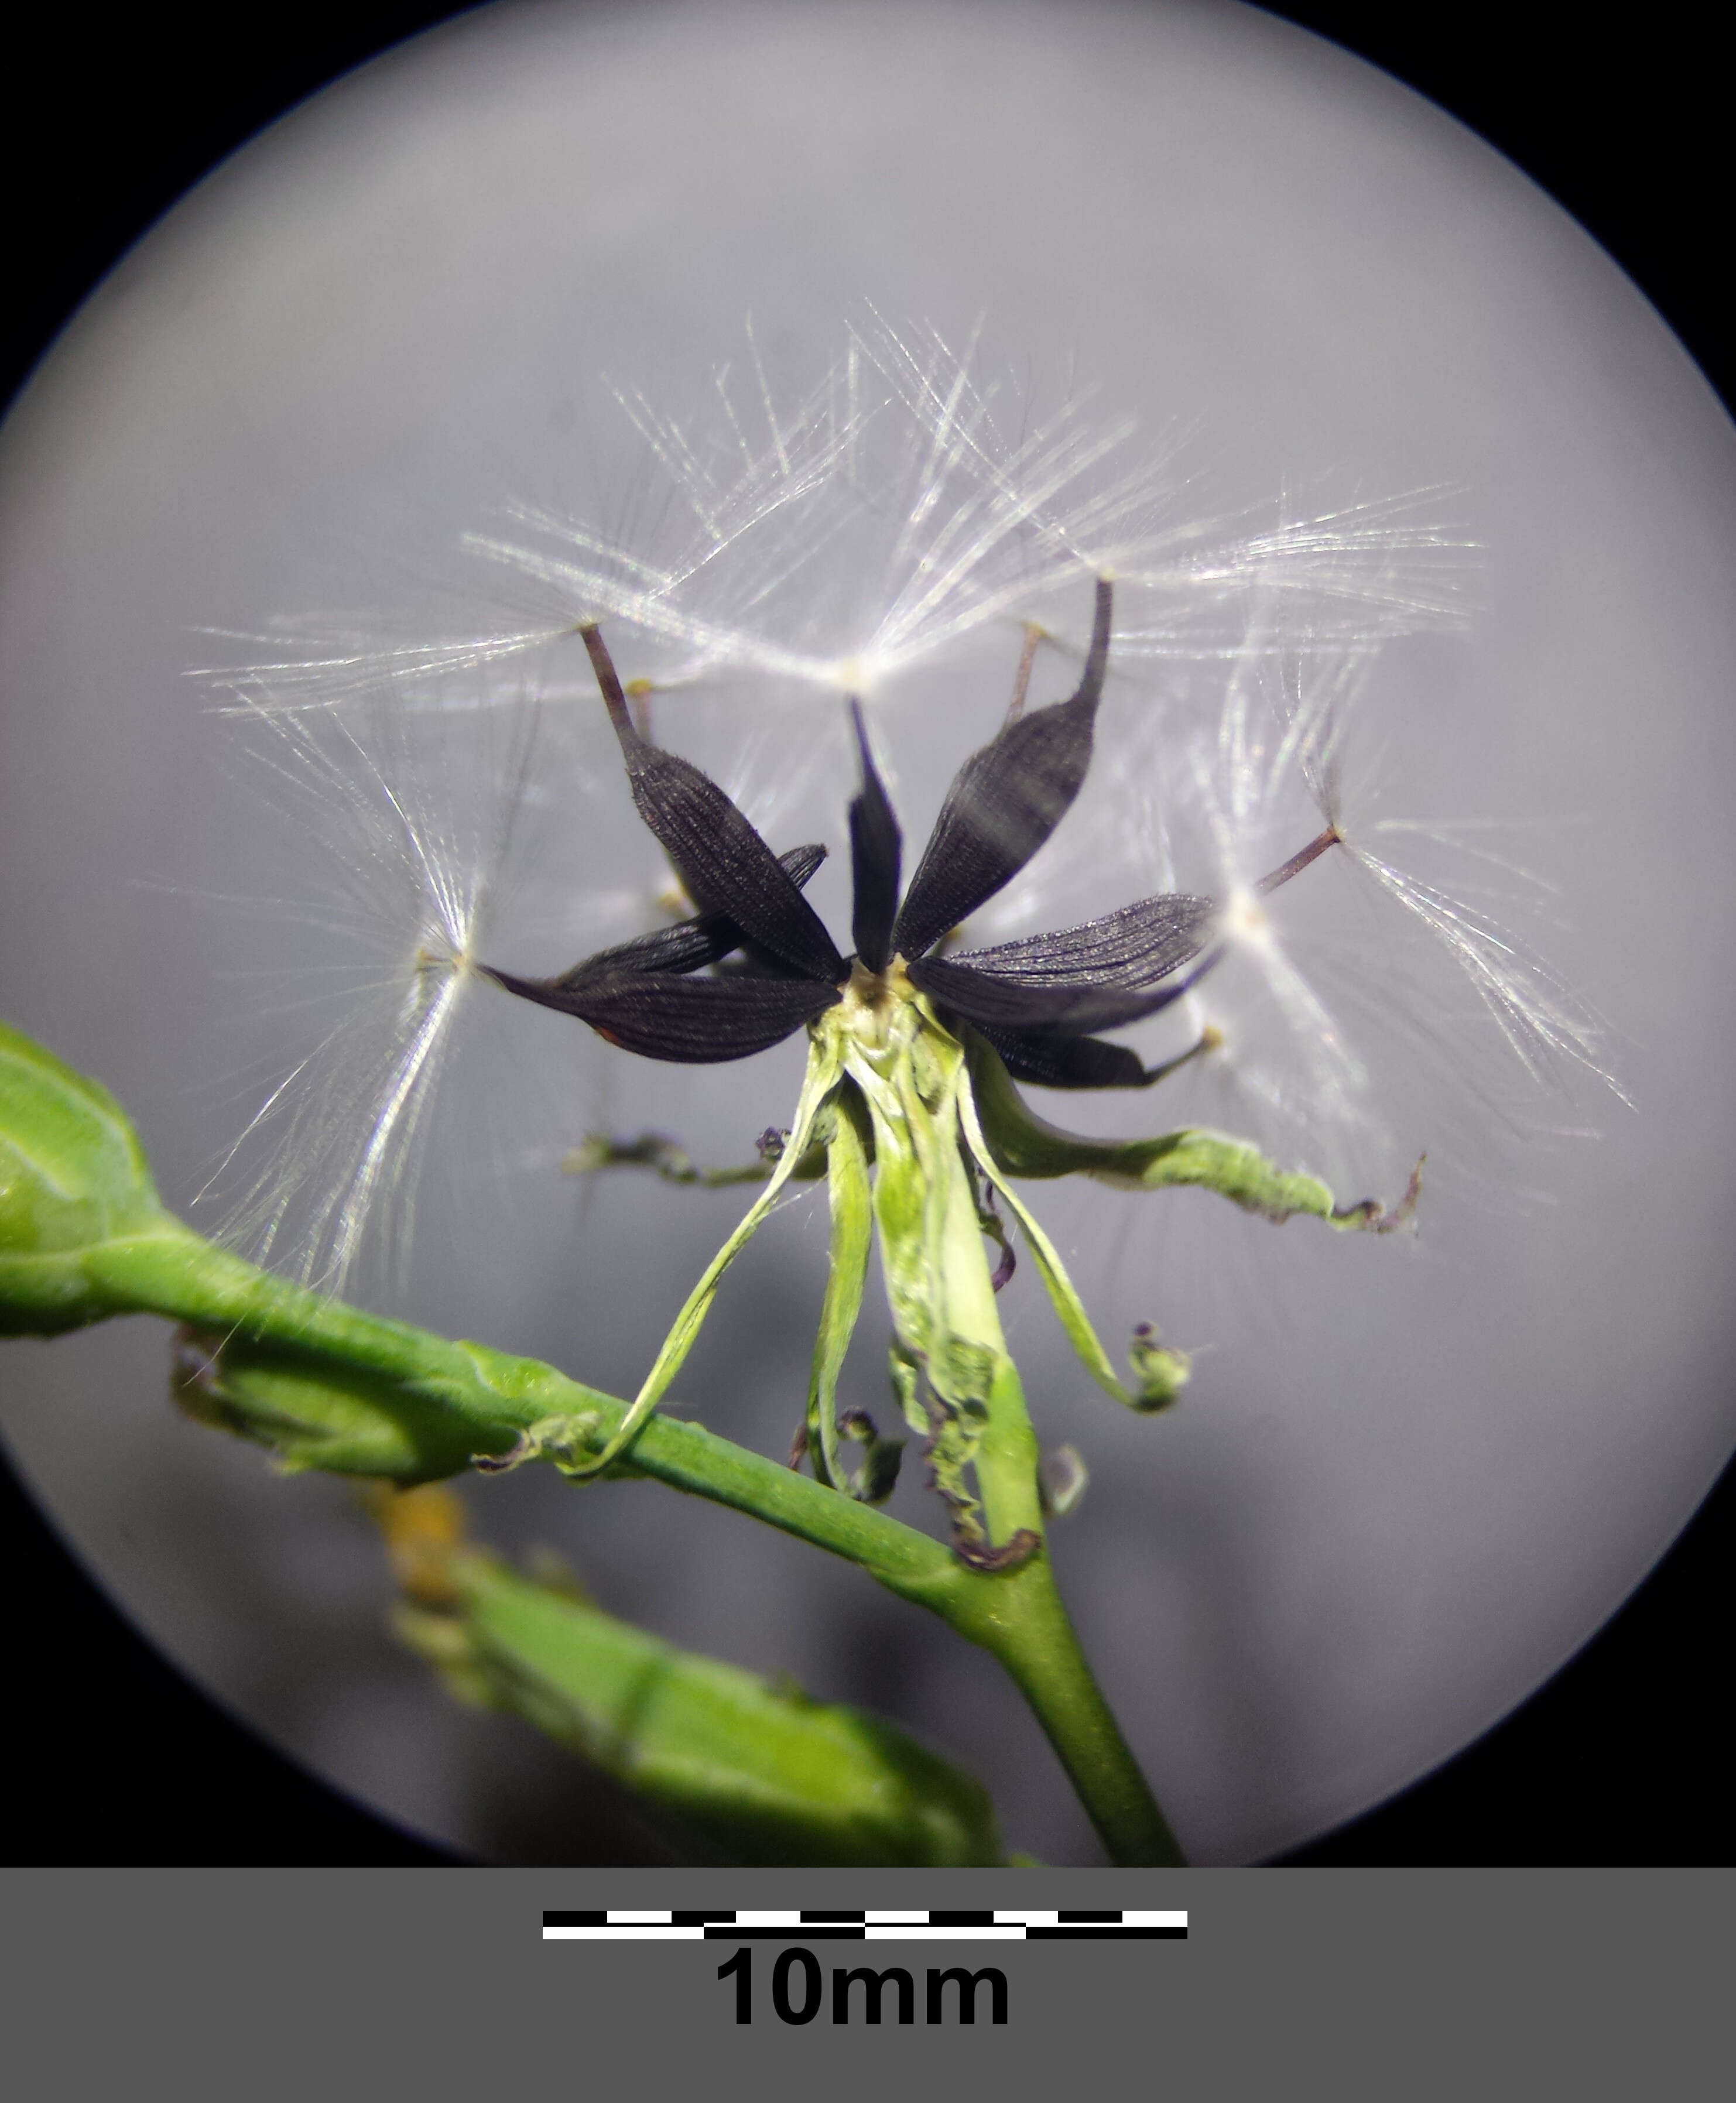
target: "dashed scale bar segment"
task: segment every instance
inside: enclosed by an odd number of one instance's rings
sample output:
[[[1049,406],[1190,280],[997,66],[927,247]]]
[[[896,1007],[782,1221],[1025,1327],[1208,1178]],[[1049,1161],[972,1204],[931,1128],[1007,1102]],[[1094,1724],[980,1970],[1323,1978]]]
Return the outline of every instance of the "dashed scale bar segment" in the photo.
[[[541,1932],[545,1941],[759,1940],[806,1943],[827,1940],[912,1941],[1048,1940],[1185,1940],[1189,1932],[1186,1910],[1002,1910],[946,1909],[795,1910],[545,1910]]]

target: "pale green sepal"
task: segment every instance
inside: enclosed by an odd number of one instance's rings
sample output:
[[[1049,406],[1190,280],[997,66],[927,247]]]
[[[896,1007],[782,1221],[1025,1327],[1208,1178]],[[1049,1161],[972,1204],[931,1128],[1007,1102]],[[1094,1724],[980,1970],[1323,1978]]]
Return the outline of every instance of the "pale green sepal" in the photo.
[[[837,1047],[831,1038],[817,1034],[811,1038],[808,1065],[790,1136],[763,1191],[706,1269],[679,1314],[646,1380],[622,1423],[600,1454],[588,1462],[570,1465],[563,1470],[576,1480],[600,1474],[628,1447],[657,1407],[692,1348],[725,1272],[762,1221],[811,1145],[819,1114],[838,1084],[841,1067]]]
[[[1038,1117],[1024,1100],[994,1049],[973,1031],[964,1037],[971,1078],[983,1129],[990,1140],[995,1163],[1008,1175],[1035,1180],[1080,1172],[1112,1186],[1140,1189],[1194,1185],[1214,1190],[1239,1206],[1279,1224],[1298,1214],[1316,1217],[1338,1229],[1388,1232],[1407,1223],[1414,1212],[1422,1165],[1420,1161],[1399,1204],[1389,1210],[1372,1198],[1339,1207],[1328,1185],[1310,1175],[1278,1170],[1248,1142],[1204,1128],[1189,1128],[1128,1141],[1101,1140],[1070,1133]]]
[[[1163,1366],[1157,1386],[1147,1386],[1143,1377],[1146,1368],[1135,1360],[1135,1372],[1142,1376],[1141,1385],[1131,1391],[1119,1378],[1100,1341],[1057,1251],[1000,1170],[980,1122],[971,1075],[967,1071],[958,1094],[959,1116],[966,1140],[979,1167],[1001,1195],[1021,1226],[1062,1327],[1086,1370],[1111,1397],[1142,1413],[1162,1407],[1173,1400],[1178,1384],[1172,1365]],[[1175,1354],[1159,1354],[1166,1361]]]
[[[516,1714],[608,1772],[692,1855],[721,1862],[775,1865],[996,1866],[1004,1861],[990,1798],[977,1783],[884,1722],[856,1709],[815,1702],[739,1669],[682,1650],[514,1572],[492,1557],[468,1553],[454,1563],[455,1612],[407,1612],[399,1627],[464,1696]]]
[[[860,1313],[872,1242],[873,1212],[869,1167],[871,1141],[868,1113],[857,1087],[846,1079],[834,1097],[826,1151],[830,1221],[830,1268],[812,1358],[806,1417],[808,1451],[817,1477],[829,1486],[874,1502],[881,1501],[895,1484],[902,1442],[885,1442],[858,1412],[841,1428],[835,1404],[839,1377]],[[839,1431],[865,1448],[861,1478],[853,1479],[842,1461]]]

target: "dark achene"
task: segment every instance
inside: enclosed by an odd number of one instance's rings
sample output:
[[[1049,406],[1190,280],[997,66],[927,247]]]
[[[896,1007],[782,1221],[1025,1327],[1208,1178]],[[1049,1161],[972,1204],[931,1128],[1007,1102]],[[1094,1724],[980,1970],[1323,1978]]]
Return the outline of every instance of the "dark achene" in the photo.
[[[1149,897],[1083,925],[942,958],[932,954],[944,936],[1020,873],[1066,816],[1086,777],[1108,659],[1112,586],[1097,581],[1092,639],[1079,687],[1067,700],[1014,718],[959,770],[908,891],[899,904],[902,835],[870,752],[859,706],[851,704],[863,785],[849,808],[856,957],[844,959],[801,891],[826,851],[810,845],[776,856],[728,796],[698,768],[640,736],[598,628],[581,630],[622,752],[634,802],[700,911],[693,918],[603,951],[550,980],[490,971],[508,991],[582,1019],[608,1040],[643,1056],[688,1064],[740,1059],[778,1043],[839,1002],[856,966],[875,979],[900,964],[910,984],[989,1042],[1015,1078],[1055,1088],[1138,1087],[1160,1078],[1130,1050],[1095,1036],[1155,1013],[1182,994],[1217,960],[1212,899],[1182,893]],[[740,951],[742,962],[723,976],[692,976]]]

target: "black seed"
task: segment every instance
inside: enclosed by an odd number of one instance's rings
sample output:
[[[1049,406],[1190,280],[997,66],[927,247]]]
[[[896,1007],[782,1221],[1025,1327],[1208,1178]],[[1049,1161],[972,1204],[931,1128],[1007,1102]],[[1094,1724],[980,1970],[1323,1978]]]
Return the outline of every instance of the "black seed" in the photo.
[[[1017,1033],[977,1025],[979,1031],[1000,1057],[1012,1078],[1030,1084],[1065,1089],[1132,1088],[1142,1087],[1157,1077],[1149,1073],[1136,1053],[1127,1047],[1110,1043],[1096,1038],[1056,1036],[1040,1032]]]
[[[696,766],[638,740],[626,750],[630,785],[641,816],[663,847],[679,876],[703,913],[724,915],[740,930],[747,945],[762,949],[808,977],[835,985],[845,975],[843,960],[821,920],[754,827],[720,788]]]
[[[1211,898],[1174,893],[1146,899],[1075,927],[1028,936],[986,949],[950,954],[946,961],[983,971],[1002,980],[1039,988],[1088,986],[1150,988],[1200,953],[1217,909]]]
[[[679,1063],[718,1063],[744,1057],[776,1044],[823,1011],[839,998],[834,986],[803,979],[701,978],[627,975],[566,987],[527,980],[484,967],[505,989],[531,1001],[579,1017],[608,1041],[644,1056]]]
[[[925,958],[908,966],[911,982],[937,1001],[977,1025],[1020,1032],[1049,1030],[1078,1036],[1124,1025],[1157,1012],[1186,992],[1219,959],[1221,950],[1210,951],[1190,971],[1153,991],[1111,986],[1035,986],[999,978],[947,960]]]
[[[713,914],[693,917],[597,953],[549,982],[566,988],[594,978],[625,973],[676,975],[689,972],[718,961],[742,946],[742,931],[725,915]],[[795,848],[777,858],[798,887],[805,886],[827,855],[825,846],[815,843]]]
[[[798,886],[737,807],[701,770],[646,740],[634,726],[618,675],[599,630],[593,623],[581,629],[627,770],[630,790],[641,817],[661,845],[702,915],[725,915],[740,931],[744,942],[807,976],[836,984],[844,976],[843,959]]]
[[[906,958],[919,957],[1019,873],[1049,837],[1076,797],[1092,758],[1095,715],[1106,669],[1112,591],[1107,580],[1098,580],[1093,637],[1081,683],[1071,699],[1012,721],[993,741],[968,758],[953,781],[897,923],[892,944]]]
[[[897,909],[901,856],[901,834],[884,785],[875,767],[859,705],[852,699],[849,706],[858,749],[862,787],[849,807],[853,893],[852,934],[857,954],[869,971],[882,972],[890,960],[892,931]]]

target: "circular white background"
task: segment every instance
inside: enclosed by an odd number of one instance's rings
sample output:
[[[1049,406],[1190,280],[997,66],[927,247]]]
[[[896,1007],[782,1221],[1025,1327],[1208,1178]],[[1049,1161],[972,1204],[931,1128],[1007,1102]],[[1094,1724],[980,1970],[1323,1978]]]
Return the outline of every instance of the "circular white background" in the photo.
[[[1599,1137],[1551,1145],[1484,1129],[1474,1089],[1391,1084],[1438,1171],[1414,1247],[1271,1230],[1185,1196],[1158,1226],[1121,1199],[1039,1197],[1112,1333],[1143,1314],[1210,1350],[1181,1412],[1139,1423],[1088,1393],[1022,1277],[1011,1328],[1046,1437],[1079,1446],[1095,1481],[1056,1551],[1088,1650],[1193,1858],[1247,1861],[1302,1839],[1403,1785],[1517,1702],[1595,1629],[1670,1541],[1726,1455],[1729,923],[1730,431],[1709,389],[1633,287],[1550,201],[1441,113],[1339,51],[1241,7],[883,6],[487,9],[367,67],[273,129],[176,210],[91,300],[0,434],[0,878],[7,1014],[110,1084],[136,1113],[170,1202],[186,1205],[304,1025],[262,999],[249,972],[311,954],[282,924],[207,903],[294,885],[293,846],[263,848],[252,806],[224,786],[224,731],[185,674],[203,625],[257,631],[284,609],[391,601],[425,612],[442,549],[514,496],[586,511],[619,494],[622,435],[600,412],[600,374],[674,404],[754,331],[780,387],[817,377],[861,303],[965,337],[982,316],[999,356],[1053,372],[1075,359],[1113,411],[1203,433],[1212,495],[1346,477],[1367,491],[1449,484],[1487,553],[1473,629],[1400,653],[1376,696],[1387,776],[1421,816],[1490,821],[1554,887],[1549,954],[1609,1021],[1635,1105],[1538,1100],[1537,1123],[1596,1123]],[[429,1834],[502,1860],[555,1852],[571,1772],[510,1728],[457,1714],[384,1636],[378,1557],[341,1484],[274,1481],[260,1461],[167,1412],[161,1333],[133,1323],[0,1358],[6,1435],[44,1501],[111,1590],[194,1675],[336,1781]],[[710,1158],[789,1113],[794,1053],[700,1077],[608,1060],[532,1016],[479,1037],[448,1082],[447,1164],[429,1183],[409,1305],[421,1318],[630,1389],[736,1201],[621,1184],[581,1202],[551,1162],[594,1118],[674,1129]],[[1035,1731],[984,1661],[811,1551],[643,1486],[576,1492],[527,1472],[471,1497],[485,1538],[554,1540],[603,1603],[685,1643],[879,1709],[919,1730],[990,1783],[1012,1843],[1061,1862],[1093,1845]],[[695,1364],[689,1401],[719,1431],[779,1452],[799,1407],[824,1232],[812,1207],[781,1221],[731,1283]],[[506,1093],[523,1105],[487,1190],[464,1180]],[[841,774],[813,785],[813,821],[835,838]],[[905,756],[911,803],[932,809],[928,743]],[[964,748],[940,726],[931,753],[941,776]],[[870,1349],[856,1398],[882,1406]]]

